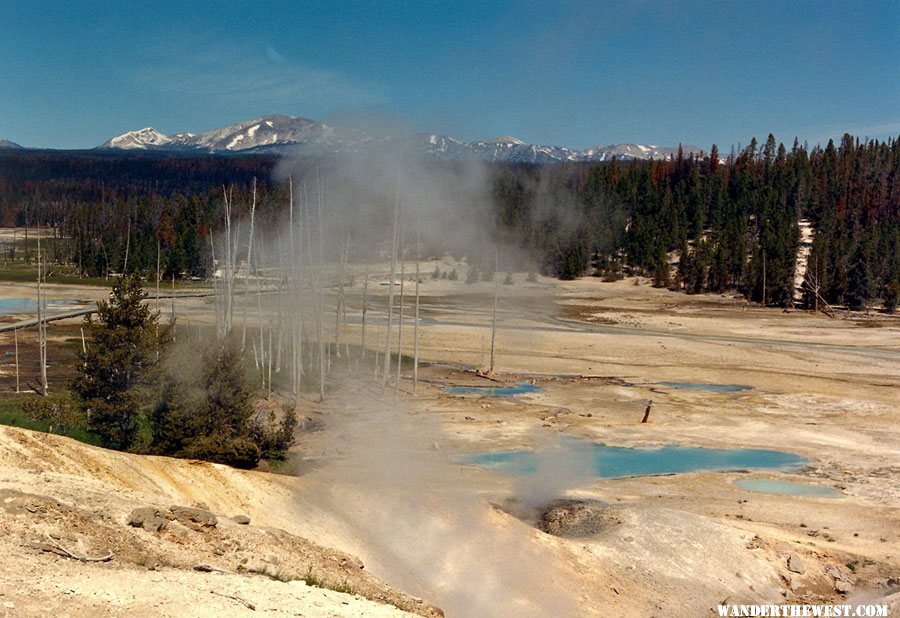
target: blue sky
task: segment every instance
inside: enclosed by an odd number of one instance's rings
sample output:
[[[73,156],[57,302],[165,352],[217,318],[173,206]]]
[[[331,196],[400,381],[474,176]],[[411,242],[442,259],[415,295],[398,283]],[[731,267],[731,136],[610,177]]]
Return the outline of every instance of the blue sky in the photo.
[[[565,2],[488,1],[252,2],[78,1],[0,0],[0,137],[31,147],[88,148],[127,130],[152,126],[163,132],[201,131],[272,113],[343,122],[398,124],[417,131],[433,131],[466,140],[509,134],[535,143],[576,147],[625,142],[729,146],[771,133],[788,143],[795,135],[814,144],[847,131],[875,137],[900,136],[900,1],[745,1],[675,2],[656,0]]]

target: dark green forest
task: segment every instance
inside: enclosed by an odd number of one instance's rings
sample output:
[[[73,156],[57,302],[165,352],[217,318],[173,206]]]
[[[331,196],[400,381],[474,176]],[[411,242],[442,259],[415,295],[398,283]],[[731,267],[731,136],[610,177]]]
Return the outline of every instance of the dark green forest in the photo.
[[[847,134],[838,147],[832,144],[809,151],[795,142],[789,151],[771,135],[762,147],[753,139],[746,148],[723,159],[714,145],[702,159],[680,155],[668,161],[612,163],[600,166],[566,167],[555,171],[554,191],[575,195],[580,224],[566,227],[560,217],[533,218],[527,214],[542,201],[541,170],[502,170],[496,180],[498,214],[502,229],[541,252],[544,269],[565,279],[588,273],[613,278],[630,271],[651,275],[658,286],[670,286],[691,293],[738,290],[752,300],[778,306],[791,305],[801,220],[807,220],[815,231],[808,262],[804,304],[815,305],[815,289],[823,301],[859,309],[878,299],[891,311],[896,305],[900,282],[900,218],[900,145],[897,141],[861,143]],[[680,256],[676,269],[668,266],[672,254]]]
[[[725,156],[714,146],[704,156],[678,154],[670,160],[538,165],[489,165],[489,200],[471,205],[493,222],[492,235],[504,246],[520,246],[544,273],[567,279],[590,275],[613,279],[634,273],[652,277],[655,284],[691,293],[737,291],[753,301],[775,306],[794,305],[795,260],[801,242],[800,221],[807,222],[814,231],[801,303],[809,308],[824,303],[858,309],[880,305],[892,312],[900,292],[900,140],[863,141],[846,134],[840,143],[808,148],[794,141],[789,149],[771,135],[761,144],[756,141]],[[49,226],[58,230],[50,256],[89,277],[122,270],[128,244],[128,272],[148,274],[155,271],[158,251],[164,277],[207,277],[212,263],[207,237],[223,227],[223,186],[231,193],[237,219],[247,213],[253,179],[257,179],[257,225],[275,231],[290,201],[286,183],[272,181],[278,160],[273,157],[202,157],[36,152],[0,153],[0,225]],[[369,225],[361,224],[360,252],[378,249]],[[338,185],[348,184],[348,170],[330,171],[326,161],[322,171]],[[467,247],[436,244],[426,249],[466,255]],[[374,200],[357,189],[341,198],[362,202]],[[369,217],[388,216],[389,204],[366,211]],[[508,257],[500,267],[508,270],[528,268]],[[455,163],[433,163],[432,168],[454,169]]]

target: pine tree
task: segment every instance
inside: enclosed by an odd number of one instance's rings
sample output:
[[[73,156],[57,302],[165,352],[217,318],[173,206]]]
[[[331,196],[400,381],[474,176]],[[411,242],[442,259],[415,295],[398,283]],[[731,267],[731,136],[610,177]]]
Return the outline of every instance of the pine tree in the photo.
[[[146,296],[137,277],[124,276],[114,284],[109,301],[99,301],[96,321],[89,315],[85,320],[85,331],[91,335],[85,351],[79,353],[78,374],[72,386],[88,419],[89,428],[99,435],[103,446],[123,450],[135,449],[148,388],[152,385],[163,349],[170,340],[171,325],[165,326],[159,324],[159,313],[151,312],[146,302]]]

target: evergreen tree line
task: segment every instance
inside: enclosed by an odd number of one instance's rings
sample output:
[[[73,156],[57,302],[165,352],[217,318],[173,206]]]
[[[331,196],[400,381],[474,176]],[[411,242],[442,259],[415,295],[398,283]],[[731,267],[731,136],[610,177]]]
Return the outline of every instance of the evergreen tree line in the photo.
[[[846,134],[838,147],[830,140],[825,148],[806,149],[795,142],[789,151],[770,134],[761,148],[754,138],[746,148],[723,158],[714,145],[708,155],[686,157],[681,150],[671,160],[548,167],[516,166],[499,171],[493,184],[500,232],[535,251],[545,272],[569,279],[588,273],[615,278],[631,271],[652,276],[656,284],[694,293],[738,290],[754,301],[783,307],[794,303],[796,257],[801,239],[799,222],[808,220],[814,235],[805,276],[803,302],[812,307],[818,300],[859,309],[880,300],[889,311],[895,308],[900,287],[900,140],[861,142]]]
[[[612,279],[636,272],[653,278],[655,284],[694,293],[735,290],[768,305],[786,306],[795,302],[796,259],[801,240],[799,221],[809,221],[813,234],[801,300],[809,307],[824,303],[863,309],[879,302],[892,311],[900,293],[900,225],[900,140],[862,142],[846,134],[839,144],[809,149],[795,141],[789,150],[770,135],[761,147],[754,138],[747,147],[723,157],[714,145],[707,155],[678,155],[669,160],[547,165],[501,165],[492,167],[492,199],[472,208],[493,208],[494,233],[501,245],[517,245],[533,256],[544,273],[570,279],[590,273]],[[252,178],[258,178],[256,227],[275,230],[289,202],[285,184],[267,185],[276,161],[270,157],[221,157],[171,158],[52,155],[16,155],[0,157],[0,222],[54,226],[60,231],[50,250],[51,259],[75,266],[82,274],[95,276],[117,271],[153,275],[159,258],[163,277],[208,276],[213,263],[209,237],[224,226],[222,187],[233,193],[235,221],[247,215]],[[372,229],[379,223],[361,219],[391,212],[390,204],[361,213],[353,250],[359,257],[374,250]],[[478,262],[480,272],[493,271],[494,248],[482,255],[459,246],[423,247],[432,253],[448,250]],[[501,270],[523,267],[501,252]],[[372,196],[354,195],[362,204]]]

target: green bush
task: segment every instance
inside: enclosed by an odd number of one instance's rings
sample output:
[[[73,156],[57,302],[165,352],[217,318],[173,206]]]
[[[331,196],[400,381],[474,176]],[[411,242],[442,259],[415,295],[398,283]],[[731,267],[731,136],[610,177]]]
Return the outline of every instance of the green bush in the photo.
[[[287,449],[294,443],[294,432],[297,422],[297,417],[292,407],[286,405],[279,421],[274,411],[270,411],[265,417],[261,414],[257,415],[253,422],[249,432],[250,439],[259,447],[264,459],[284,460]]]
[[[230,437],[220,434],[215,434],[195,438],[180,454],[184,457],[203,460],[247,469],[255,467],[259,461],[261,454],[259,449],[250,439],[242,437]]]
[[[25,415],[47,425],[50,431],[61,434],[65,434],[74,429],[87,430],[87,418],[82,409],[66,397],[47,397],[35,396],[25,398],[22,402],[22,410]]]

